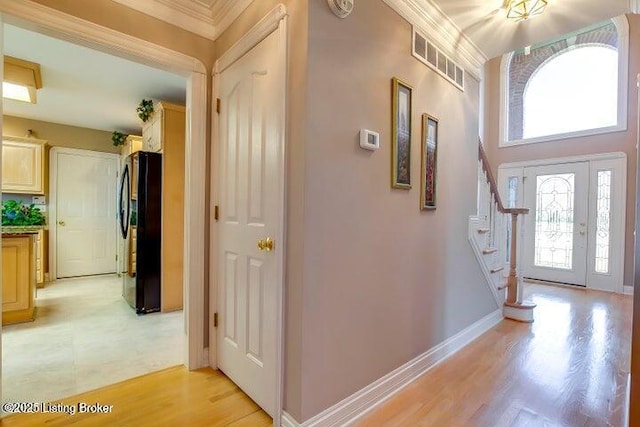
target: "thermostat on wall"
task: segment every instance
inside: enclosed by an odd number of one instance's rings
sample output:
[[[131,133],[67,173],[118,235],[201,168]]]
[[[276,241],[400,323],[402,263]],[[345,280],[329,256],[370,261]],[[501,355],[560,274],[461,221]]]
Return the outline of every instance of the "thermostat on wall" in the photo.
[[[360,134],[360,146],[365,149],[372,150],[374,151],[378,149],[380,144],[379,139],[379,133],[364,129],[361,129]]]

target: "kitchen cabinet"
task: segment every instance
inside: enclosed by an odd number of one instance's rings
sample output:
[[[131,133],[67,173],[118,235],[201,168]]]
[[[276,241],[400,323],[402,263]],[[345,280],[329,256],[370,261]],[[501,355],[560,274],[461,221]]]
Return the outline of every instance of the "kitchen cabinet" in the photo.
[[[121,158],[123,159],[130,155],[143,149],[143,140],[142,136],[130,135],[126,139],[125,144],[121,148]]]
[[[185,111],[184,107],[164,102],[159,102],[154,105],[154,113],[151,119],[143,126],[143,151],[162,152],[163,165],[162,176],[162,212],[161,287],[161,308],[163,312],[179,310],[183,309],[183,267],[184,229],[184,198],[185,176]]]
[[[2,159],[2,193],[44,194],[44,158],[46,141],[33,138],[23,138],[3,136]]]
[[[137,251],[136,253],[137,243],[137,227],[131,225],[130,229],[131,237],[129,240],[129,249],[128,247],[129,254],[128,258],[129,262],[128,267],[128,273],[130,277],[135,277],[136,271]]]
[[[154,105],[154,112],[150,119],[143,125],[143,150],[150,152],[163,152],[165,144],[168,140],[171,143],[175,142],[174,138],[180,134],[184,141],[184,123],[177,123],[176,119],[181,117],[184,122],[185,111],[184,107],[164,102],[159,102]]]
[[[34,266],[35,258],[33,250],[33,234],[15,234],[7,235],[3,234],[2,239],[2,325],[25,322],[34,320],[35,310],[35,270]]]
[[[40,230],[34,237],[34,245],[36,276],[36,286],[39,288],[44,287],[44,249],[45,245],[44,234],[44,230]]]

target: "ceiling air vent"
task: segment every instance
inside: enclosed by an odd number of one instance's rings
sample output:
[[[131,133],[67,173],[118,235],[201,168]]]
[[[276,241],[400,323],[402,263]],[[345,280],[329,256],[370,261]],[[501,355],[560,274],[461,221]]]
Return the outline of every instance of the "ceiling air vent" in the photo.
[[[464,70],[448,57],[421,33],[414,28],[413,31],[413,56],[431,68],[448,81],[461,90],[464,90]]]

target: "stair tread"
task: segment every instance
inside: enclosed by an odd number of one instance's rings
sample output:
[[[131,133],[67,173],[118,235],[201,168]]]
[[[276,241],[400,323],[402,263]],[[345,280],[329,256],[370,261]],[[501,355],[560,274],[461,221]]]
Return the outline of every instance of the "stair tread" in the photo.
[[[491,230],[488,228],[479,228],[478,227],[477,232],[481,234],[487,233]]]
[[[483,250],[483,254],[491,254],[497,252],[498,250],[497,248],[489,247],[488,247]]]
[[[496,266],[498,267],[494,267],[490,270],[492,274],[493,273],[499,272],[503,270],[504,270],[504,266]]]

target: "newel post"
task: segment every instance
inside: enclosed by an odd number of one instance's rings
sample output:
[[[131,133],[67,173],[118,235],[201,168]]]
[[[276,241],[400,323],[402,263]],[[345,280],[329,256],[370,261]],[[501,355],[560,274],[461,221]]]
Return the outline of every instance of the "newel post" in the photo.
[[[533,310],[537,305],[523,302],[521,285],[517,273],[517,256],[518,216],[526,214],[530,211],[526,208],[513,208],[511,209],[505,209],[505,213],[510,214],[511,218],[511,233],[510,256],[510,264],[509,275],[507,281],[506,299],[503,309],[503,313],[506,318],[524,322],[533,322]]]

